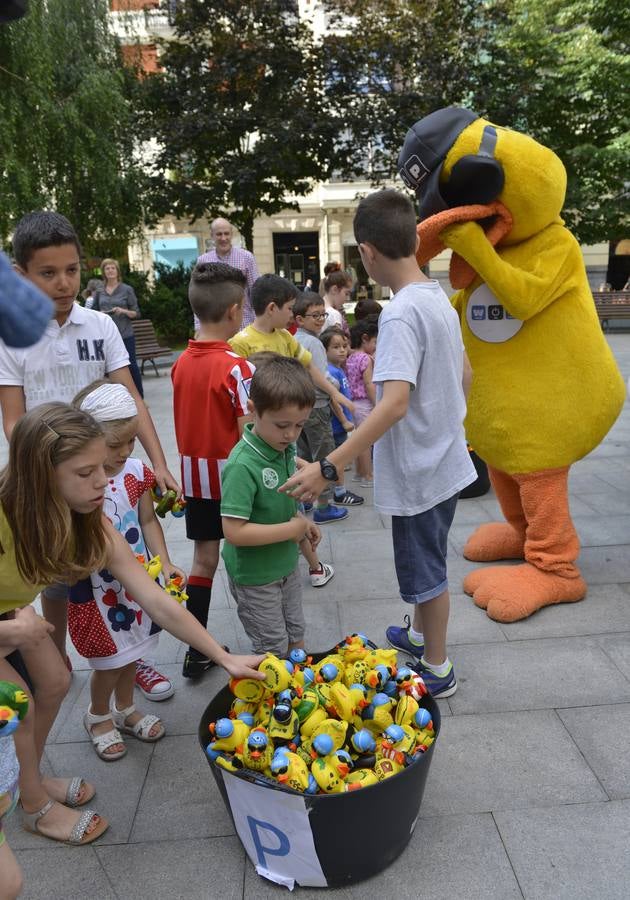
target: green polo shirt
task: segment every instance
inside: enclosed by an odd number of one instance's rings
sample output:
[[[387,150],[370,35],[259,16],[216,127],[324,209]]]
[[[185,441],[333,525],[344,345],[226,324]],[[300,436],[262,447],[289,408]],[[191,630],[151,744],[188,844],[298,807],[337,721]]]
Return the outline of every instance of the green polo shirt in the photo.
[[[291,496],[278,492],[278,488],[295,472],[295,447],[291,446],[284,451],[275,450],[252,431],[252,424],[247,424],[242,438],[232,451],[222,472],[221,515],[243,519],[256,524],[277,524],[289,521],[297,512],[297,503]],[[235,547],[225,540],[222,554],[228,573],[236,584],[251,585],[268,584],[283,578],[292,572],[297,565],[299,552],[297,543],[290,541],[257,546]]]

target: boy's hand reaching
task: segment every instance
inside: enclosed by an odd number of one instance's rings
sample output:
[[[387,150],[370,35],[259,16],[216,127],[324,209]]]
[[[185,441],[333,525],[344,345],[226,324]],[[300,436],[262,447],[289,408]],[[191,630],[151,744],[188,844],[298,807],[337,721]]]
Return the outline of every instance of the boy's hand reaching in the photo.
[[[177,481],[166,466],[155,465],[154,468],[154,473],[157,485],[164,495],[169,490],[174,490],[177,494],[178,501],[182,495],[182,490]]]
[[[265,654],[259,655],[236,655],[228,654],[222,666],[232,678],[248,678],[258,680],[264,680],[266,676],[263,672],[257,671],[258,667],[265,657]]]
[[[322,475],[319,462],[306,464],[300,467],[298,471],[281,486],[277,489],[281,492],[287,493],[298,501],[308,501],[319,496],[323,490],[329,483]]]

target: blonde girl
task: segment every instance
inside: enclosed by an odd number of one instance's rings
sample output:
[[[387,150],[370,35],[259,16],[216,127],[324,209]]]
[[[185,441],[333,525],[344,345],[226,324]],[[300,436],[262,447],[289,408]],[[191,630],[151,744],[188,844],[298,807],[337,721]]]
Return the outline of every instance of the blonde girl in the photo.
[[[101,426],[88,414],[61,403],[49,403],[31,410],[15,425],[10,444],[8,465],[0,474],[0,646],[11,651],[6,658],[0,658],[0,680],[15,682],[29,697],[29,710],[14,737],[20,769],[19,782],[25,827],[53,840],[82,845],[92,842],[105,831],[109,823],[90,809],[79,811],[71,807],[84,806],[95,793],[94,787],[81,779],[43,778],[40,767],[44,746],[71,679],[63,660],[49,636],[52,628],[29,607],[43,585],[65,578],[74,582],[106,567],[150,617],[181,640],[192,645],[224,667],[231,676],[262,678],[255,669],[262,657],[229,655],[187,612],[155,583],[135,558],[129,546],[101,512],[108,479],[104,468],[107,450]]]

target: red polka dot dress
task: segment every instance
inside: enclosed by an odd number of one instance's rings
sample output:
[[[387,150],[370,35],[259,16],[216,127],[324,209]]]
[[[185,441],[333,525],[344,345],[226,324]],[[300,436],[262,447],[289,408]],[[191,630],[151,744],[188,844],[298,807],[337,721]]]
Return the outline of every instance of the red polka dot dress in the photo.
[[[70,636],[76,649],[94,669],[108,669],[119,668],[143,657],[155,649],[160,629],[107,569],[103,569],[71,587],[68,620]],[[140,498],[155,485],[154,473],[141,461],[130,457],[120,473],[110,479],[105,491],[104,512],[118,531],[125,537],[135,555],[149,556],[140,527],[137,508]]]

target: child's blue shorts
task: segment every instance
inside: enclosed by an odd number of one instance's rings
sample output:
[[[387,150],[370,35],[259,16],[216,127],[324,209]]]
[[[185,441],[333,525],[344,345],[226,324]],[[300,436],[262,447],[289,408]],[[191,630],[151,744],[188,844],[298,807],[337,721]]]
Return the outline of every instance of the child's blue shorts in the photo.
[[[446,563],[448,534],[454,515],[458,496],[457,494],[426,511],[413,516],[392,516],[392,529],[395,564],[401,597],[405,602],[417,604],[427,602],[442,593],[448,588]]]

